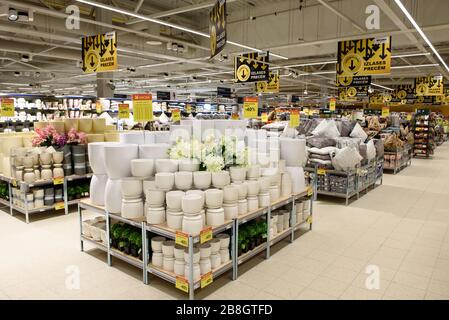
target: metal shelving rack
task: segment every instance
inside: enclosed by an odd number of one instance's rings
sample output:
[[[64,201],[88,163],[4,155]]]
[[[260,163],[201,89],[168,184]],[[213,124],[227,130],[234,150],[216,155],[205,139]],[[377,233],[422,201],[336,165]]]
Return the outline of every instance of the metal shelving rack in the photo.
[[[312,230],[313,200],[313,191],[312,189],[283,198],[267,207],[259,209],[229,221],[225,221],[223,225],[211,229],[213,235],[226,231],[231,230],[231,260],[212,270],[212,275],[213,279],[231,270],[233,280],[237,279],[238,273],[238,266],[264,251],[266,252],[266,258],[269,259],[271,253],[270,250],[273,245],[286,238],[290,238],[290,242],[293,242],[295,231],[305,224],[309,224],[309,229]],[[149,233],[158,235],[175,240],[177,231],[170,229],[165,225],[148,225],[144,219],[134,220],[126,219],[119,216],[110,214],[101,206],[94,205],[88,200],[83,200],[78,203],[78,208],[80,232],[80,241],[81,251],[84,251],[84,243],[86,242],[107,253],[107,264],[112,267],[112,257],[116,257],[143,270],[143,283],[149,284],[149,273],[168,282],[176,284],[178,276],[172,272],[164,270],[149,263],[151,250]],[[267,215],[268,222],[269,220],[272,211],[290,204],[291,206],[291,212],[290,227],[277,235],[271,239],[269,232],[270,225],[268,224],[268,229],[267,242],[249,252],[237,257],[237,239],[239,226],[260,216]],[[112,219],[141,228],[142,232],[142,261],[122,253],[111,248],[110,243],[110,228]],[[107,244],[93,240],[83,235],[83,227],[82,210],[88,210],[106,217],[106,238]],[[187,277],[189,299],[193,300],[195,290],[201,288],[201,281],[193,281],[194,277],[193,272],[193,253],[194,245],[200,243],[201,235],[188,235],[188,248],[190,256],[190,273]],[[309,216],[302,221],[296,221],[296,211],[295,202],[300,199],[307,199],[310,198]]]
[[[383,181],[383,173],[376,169],[379,167],[383,167],[383,158],[371,160],[371,162],[365,165],[356,167],[356,169],[347,171],[327,170],[321,172],[318,166],[305,168],[304,170],[312,174],[312,182],[314,187],[315,201],[318,195],[323,195],[345,199],[345,204],[348,205],[351,198],[355,196],[359,199],[360,197],[360,193],[364,191],[368,192],[370,187],[375,188],[377,182],[380,180],[381,185]],[[346,189],[344,193],[324,190],[318,188],[318,176],[331,175],[346,177]],[[348,189],[352,177],[354,180],[354,188]],[[364,181],[363,178],[366,170],[368,178]]]
[[[25,215],[26,223],[29,223],[29,218],[32,214],[54,210],[56,210],[56,204],[49,206],[44,206],[36,208],[30,209],[28,205],[28,201],[26,195],[29,190],[34,187],[40,187],[54,185],[54,180],[43,180],[37,181],[31,184],[19,180],[19,182],[12,178],[0,175],[0,180],[5,182],[8,184],[9,192],[9,202],[2,199],[2,203],[10,207],[10,215],[13,216],[15,211]],[[93,174],[90,173],[85,175],[73,175],[64,177],[64,180],[62,184],[63,192],[64,209],[66,216],[69,212],[68,211],[70,205],[76,204],[82,199],[77,199],[69,201],[68,198],[68,194],[67,190],[68,186],[68,182],[76,180],[85,179],[91,178]],[[24,196],[23,198],[24,204],[25,204],[23,208],[13,204],[12,191],[12,187],[18,187],[22,191]]]
[[[384,152],[385,156],[394,157],[395,157],[394,164],[393,166],[387,165],[386,166],[387,162],[385,160],[384,167],[384,172],[392,171],[394,175],[401,171],[405,168],[411,165],[411,163],[413,155],[413,148],[411,145],[407,144],[405,147],[395,152],[387,152],[389,151]],[[400,157],[400,160],[397,159]]]

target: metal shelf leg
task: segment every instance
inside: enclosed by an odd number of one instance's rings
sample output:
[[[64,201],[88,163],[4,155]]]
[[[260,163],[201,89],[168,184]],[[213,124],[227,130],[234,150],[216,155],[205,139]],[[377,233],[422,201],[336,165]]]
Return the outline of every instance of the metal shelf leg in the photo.
[[[232,233],[231,254],[233,268],[232,271],[232,280],[236,280],[237,279],[238,255],[238,227],[238,221],[237,219],[233,219],[232,229]]]
[[[268,208],[267,217],[267,242],[266,253],[266,257],[264,258],[269,259],[270,257],[270,251],[271,247],[270,245],[271,239],[271,235],[270,231],[271,227],[271,207]]]
[[[109,212],[107,211],[105,211],[106,221],[106,229],[107,253],[107,260],[108,266],[112,266],[112,260],[110,242],[110,224],[111,220],[109,216]]]
[[[79,204],[78,205],[78,214],[79,218],[80,236],[80,248],[83,253],[84,250],[84,243],[82,237],[83,232],[82,219],[82,210]]]
[[[148,279],[147,264],[148,266],[147,257],[147,252],[146,248],[147,244],[147,237],[146,226],[145,222],[142,222],[141,224],[142,238],[142,246],[141,250],[142,254],[142,258],[143,268],[142,267],[143,273],[143,282],[144,284],[148,284]]]
[[[194,251],[193,237],[191,236],[189,236],[189,273],[188,277],[189,281],[189,300],[194,300],[194,291],[195,289],[193,264],[193,249]]]

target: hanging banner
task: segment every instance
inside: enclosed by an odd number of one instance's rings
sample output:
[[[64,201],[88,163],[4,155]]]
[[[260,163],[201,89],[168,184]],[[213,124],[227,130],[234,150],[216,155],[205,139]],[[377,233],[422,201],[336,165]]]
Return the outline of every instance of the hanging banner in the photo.
[[[337,62],[336,69],[338,78],[346,75],[361,76],[385,74],[390,74],[391,62],[391,36],[387,37],[379,38],[373,38],[357,40],[342,41],[338,43]]]
[[[130,109],[129,104],[119,104],[118,107],[118,118],[121,119],[129,119],[130,115]]]
[[[256,97],[246,97],[244,98],[243,109],[243,116],[246,120],[247,119],[257,118],[258,114],[258,98]]]
[[[340,87],[338,89],[340,100],[345,100],[340,98],[342,97],[346,97],[346,101],[348,98],[351,99],[369,97],[368,87]]]
[[[291,128],[295,128],[299,126],[300,124],[300,115],[299,110],[292,110],[290,114],[290,118],[289,125]]]
[[[211,53],[210,58],[213,58],[223,50],[227,42],[226,25],[227,16],[226,11],[226,0],[218,0],[213,7],[209,14],[209,23],[210,45],[210,49]]]
[[[403,100],[411,100],[416,98],[415,93],[415,86],[411,84],[407,84],[409,85],[399,85],[393,86],[394,90],[392,93],[392,102],[400,102]]]
[[[427,77],[419,77],[415,78],[416,97],[417,96],[439,96],[444,94],[444,89],[443,76],[429,76]]]
[[[260,53],[256,53],[247,53],[240,56],[235,57],[234,71],[235,77],[235,81],[239,83],[262,81],[265,81],[269,79],[269,65],[266,63],[269,63],[269,53],[264,54]]]
[[[1,98],[3,99],[0,99],[0,116],[3,117],[14,117],[15,113],[14,99],[5,98]]]
[[[116,32],[108,32],[108,33],[84,37],[82,39],[82,69],[84,73],[105,72],[116,70],[118,68],[117,57],[117,37]]]
[[[329,102],[329,110],[331,111],[335,111],[336,109],[336,100],[335,98],[331,98]]]
[[[264,81],[256,82],[256,93],[279,93],[280,87],[280,82],[279,73],[274,73],[270,72],[268,81]]]
[[[132,95],[134,120],[135,122],[139,122],[152,121],[153,119],[152,99],[152,95],[150,94],[134,94],[136,95]]]
[[[376,93],[372,93],[374,94],[370,94],[369,99],[369,103],[372,104],[383,104],[384,102],[384,96],[382,94]]]
[[[415,104],[432,104],[433,102],[433,97],[431,96],[417,96],[417,98],[415,100]]]
[[[349,74],[342,76],[337,76],[336,79],[336,86],[339,87],[350,87],[369,86],[371,83],[371,76],[353,76]]]

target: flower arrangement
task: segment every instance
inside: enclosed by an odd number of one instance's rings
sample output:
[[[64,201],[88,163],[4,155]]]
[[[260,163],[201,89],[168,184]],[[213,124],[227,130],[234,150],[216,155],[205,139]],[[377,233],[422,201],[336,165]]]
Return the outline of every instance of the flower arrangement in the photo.
[[[67,134],[67,144],[74,145],[83,144],[87,144],[87,135],[83,132],[78,132],[73,128],[69,130],[69,131]]]
[[[168,150],[169,158],[178,160],[183,159],[197,159],[200,163],[201,170],[212,172],[217,172],[234,165],[243,166],[247,166],[248,162],[248,151],[243,142],[239,142],[236,136],[224,136],[218,140],[213,135],[209,135],[202,143],[195,139],[189,141],[185,141],[182,139],[177,139],[174,145]]]
[[[52,146],[60,148],[66,144],[66,136],[57,132],[54,126],[49,125],[41,129],[37,127],[35,131],[35,136],[32,141],[33,147],[48,147]]]

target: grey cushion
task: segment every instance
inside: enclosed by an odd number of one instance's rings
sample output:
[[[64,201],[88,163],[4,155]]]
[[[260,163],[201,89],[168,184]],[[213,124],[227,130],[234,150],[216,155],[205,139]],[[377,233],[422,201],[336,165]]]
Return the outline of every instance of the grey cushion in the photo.
[[[340,133],[342,137],[349,137],[356,123],[355,121],[349,122],[351,121],[342,121],[341,124],[341,128]]]
[[[320,149],[322,148],[332,146],[336,146],[336,142],[335,140],[330,138],[316,137],[311,137],[307,139],[308,146],[309,145]]]

